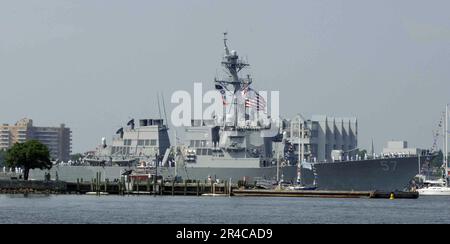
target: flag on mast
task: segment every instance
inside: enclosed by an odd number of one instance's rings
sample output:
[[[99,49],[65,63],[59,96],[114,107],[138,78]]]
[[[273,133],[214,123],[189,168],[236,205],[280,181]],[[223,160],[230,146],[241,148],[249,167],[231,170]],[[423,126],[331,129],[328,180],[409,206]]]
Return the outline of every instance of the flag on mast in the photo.
[[[215,88],[220,92],[222,97],[223,105],[226,106],[228,105],[226,98],[226,92],[224,88],[223,87],[223,86],[216,84]]]
[[[257,92],[248,86],[243,89],[242,94],[245,99],[245,107],[248,108],[256,108],[257,111],[261,111],[265,110],[266,106],[266,102],[264,98]]]

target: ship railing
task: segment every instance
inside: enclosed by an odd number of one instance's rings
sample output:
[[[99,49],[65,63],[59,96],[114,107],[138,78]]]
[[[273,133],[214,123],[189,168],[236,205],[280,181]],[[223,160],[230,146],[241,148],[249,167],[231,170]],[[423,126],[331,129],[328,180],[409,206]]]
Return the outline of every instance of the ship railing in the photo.
[[[236,126],[237,130],[241,130],[242,131],[247,130],[256,131],[269,129],[272,127],[268,126]]]
[[[225,147],[225,150],[230,151],[241,151],[245,150],[245,147],[238,147],[233,146],[229,147]]]
[[[253,131],[267,130],[271,128],[271,126],[242,126],[226,125],[224,128],[224,130],[235,130],[235,129],[239,131],[244,131],[248,130]]]

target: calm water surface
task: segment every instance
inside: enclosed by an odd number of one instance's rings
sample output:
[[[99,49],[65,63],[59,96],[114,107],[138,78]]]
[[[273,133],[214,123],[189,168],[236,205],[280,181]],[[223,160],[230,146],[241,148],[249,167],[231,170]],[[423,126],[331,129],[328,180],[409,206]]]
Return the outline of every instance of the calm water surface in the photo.
[[[157,196],[102,196],[56,195],[46,196],[0,195],[0,223],[168,223],[187,224],[191,223],[260,224],[291,223],[445,223],[450,224],[450,197],[422,197],[417,200],[352,199],[277,198],[211,197]]]

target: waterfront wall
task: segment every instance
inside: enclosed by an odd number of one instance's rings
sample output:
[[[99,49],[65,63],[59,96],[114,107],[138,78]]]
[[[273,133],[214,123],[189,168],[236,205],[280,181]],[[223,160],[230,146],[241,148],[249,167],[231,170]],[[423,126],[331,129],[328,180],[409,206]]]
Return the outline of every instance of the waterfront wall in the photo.
[[[65,182],[57,181],[34,181],[14,180],[0,180],[0,191],[5,192],[9,192],[16,191],[20,192],[23,191],[46,192],[62,192],[67,189],[67,185]]]

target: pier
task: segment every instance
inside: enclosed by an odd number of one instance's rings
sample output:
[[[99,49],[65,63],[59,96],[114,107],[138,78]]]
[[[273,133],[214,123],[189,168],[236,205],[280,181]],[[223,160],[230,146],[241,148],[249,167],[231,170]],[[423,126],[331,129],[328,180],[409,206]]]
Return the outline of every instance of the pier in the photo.
[[[84,182],[78,181],[74,183],[67,183],[66,194],[84,194],[88,193],[90,194],[97,193],[97,195],[101,195],[102,193],[106,193],[116,195],[166,195],[200,196],[204,194],[226,194],[231,195],[233,190],[238,188],[238,184],[229,184],[228,182],[218,183],[214,182],[196,181],[172,182],[163,182],[165,183],[158,182],[154,183],[152,180],[132,183],[123,181],[107,182],[96,182],[98,181]]]
[[[299,197],[322,198],[360,198],[383,199],[417,199],[419,196],[418,192],[390,192],[368,191],[332,191],[310,190],[303,191],[301,190],[264,190],[242,189],[238,189],[233,191],[233,196],[258,197]]]
[[[81,194],[102,196],[103,195],[144,195],[177,196],[224,196],[247,197],[295,197],[318,198],[359,198],[382,199],[416,199],[420,196],[418,192],[402,192],[398,191],[392,192],[368,191],[334,191],[312,190],[296,190],[276,189],[272,190],[258,189],[253,189],[249,186],[244,184],[231,184],[228,182],[220,182],[222,183],[203,181],[163,182],[159,181],[155,183],[151,180],[139,182],[125,182],[124,180],[106,181],[101,181],[97,178],[87,182],[80,179],[75,182],[49,181],[0,180],[0,193],[7,194],[25,194],[29,193],[56,194]]]

